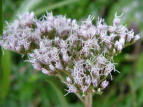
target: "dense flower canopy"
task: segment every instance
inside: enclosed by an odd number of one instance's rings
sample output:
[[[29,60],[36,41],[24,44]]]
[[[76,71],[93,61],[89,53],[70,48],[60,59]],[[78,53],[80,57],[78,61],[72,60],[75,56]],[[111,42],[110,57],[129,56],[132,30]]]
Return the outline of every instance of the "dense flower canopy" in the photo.
[[[101,94],[102,90],[110,83],[105,79],[113,70],[118,72],[115,68],[115,64],[112,58],[117,55],[121,52],[123,48],[136,42],[140,38],[139,34],[135,35],[134,34],[133,30],[129,31],[126,26],[120,25],[120,19],[122,15],[120,16],[115,15],[112,26],[108,26],[103,19],[98,18],[95,25],[91,24],[95,17],[90,15],[86,20],[81,22],[79,25],[75,19],[71,19],[61,15],[55,16],[51,13],[47,13],[47,15],[43,15],[39,20],[35,17],[33,12],[29,13],[28,11],[23,14],[18,16],[18,19],[12,23],[7,25],[7,29],[5,30],[3,35],[0,40],[0,45],[5,49],[9,50],[14,51],[23,55],[28,55],[28,61],[33,64],[34,69],[42,71],[46,75],[54,76],[65,73],[66,75],[66,81],[62,81],[68,86],[68,93],[79,93],[83,95],[93,93]]]

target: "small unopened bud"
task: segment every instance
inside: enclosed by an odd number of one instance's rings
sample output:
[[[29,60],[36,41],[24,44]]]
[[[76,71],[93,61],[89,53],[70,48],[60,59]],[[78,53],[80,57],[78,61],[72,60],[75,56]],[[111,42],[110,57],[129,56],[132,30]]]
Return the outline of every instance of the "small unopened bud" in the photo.
[[[123,37],[119,39],[120,44],[123,45],[124,45],[125,41],[125,37],[124,39]]]
[[[9,43],[13,50],[15,50],[15,49],[17,42],[14,40],[10,42]]]
[[[47,18],[49,22],[53,22],[54,21],[54,17],[51,15],[52,16],[48,16],[48,18]]]
[[[99,87],[97,91],[99,94],[101,91],[101,89]]]
[[[116,26],[120,23],[120,18],[118,18],[116,17],[113,21],[113,25]]]
[[[101,83],[101,88],[104,89],[108,86],[109,82],[106,80]]]
[[[55,71],[55,67],[51,64],[50,63],[49,68],[53,71]]]
[[[21,52],[22,50],[22,46],[16,46],[15,48],[17,52]]]
[[[72,25],[75,25],[76,23],[76,19],[73,19],[72,21]]]
[[[88,28],[92,26],[92,21],[88,21],[87,20],[86,25]]]
[[[57,46],[60,42],[60,38],[59,37],[55,37],[54,41]]]
[[[40,64],[35,63],[33,64],[32,64],[34,68],[34,69],[39,70],[43,69],[42,68]]]
[[[112,26],[110,28],[109,26],[109,31],[112,35],[115,31],[116,29],[116,27]]]
[[[87,91],[88,87],[89,86],[82,86],[82,91],[85,92]]]
[[[46,33],[47,31],[45,27],[41,27],[41,29],[40,29],[42,33]]]
[[[70,77],[66,77],[67,82],[72,83],[72,81]]]
[[[51,26],[48,26],[46,30],[48,31],[46,32],[49,32],[53,30]]]
[[[117,35],[113,33],[111,34],[110,35],[110,40],[113,41],[114,41],[114,39],[116,36]]]
[[[66,41],[62,40],[60,42],[60,47],[63,48],[67,49],[68,47],[68,45]]]
[[[72,24],[71,23],[71,19],[70,18],[68,19],[67,20],[68,25]]]
[[[85,30],[84,29],[81,33],[81,34],[83,38],[87,38],[87,31]]]
[[[34,12],[32,12],[31,11],[30,16],[31,19],[34,18]]]
[[[77,93],[75,92],[77,92],[77,88],[75,86],[71,85],[69,87],[69,92]]]
[[[122,48],[123,48],[121,43],[118,41],[116,41],[115,44],[115,46],[118,52],[121,52]]]
[[[69,58],[70,57],[66,54],[63,54],[63,61],[67,63]]]
[[[107,46],[110,50],[112,48],[112,44],[110,43],[106,43]]]
[[[120,53],[122,49],[123,48],[121,44],[119,45],[118,45],[117,49]]]
[[[90,76],[86,76],[85,81],[85,82],[88,86],[91,82]]]
[[[23,45],[25,50],[29,50],[30,46],[30,43],[26,43]]]
[[[131,40],[134,36],[134,32],[129,32],[131,33],[127,34],[127,42],[130,42]]]
[[[99,80],[96,79],[92,80],[92,83],[94,87],[97,87],[98,85],[98,81]]]
[[[48,69],[42,68],[42,73],[49,75],[50,75],[50,71],[46,70]]]
[[[61,63],[60,62],[56,62],[55,67],[58,69],[63,69]]]
[[[28,54],[28,55],[33,58],[34,57],[37,55],[35,53],[32,53]]]
[[[138,33],[135,37],[134,35],[133,42],[135,42],[140,39],[140,35]]]

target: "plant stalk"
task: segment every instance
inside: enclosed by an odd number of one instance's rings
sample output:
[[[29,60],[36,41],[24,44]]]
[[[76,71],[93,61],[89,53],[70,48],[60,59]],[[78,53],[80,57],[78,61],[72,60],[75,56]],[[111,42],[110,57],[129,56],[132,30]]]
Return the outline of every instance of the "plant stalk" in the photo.
[[[92,94],[90,92],[88,95],[84,96],[84,106],[87,107],[92,107]]]

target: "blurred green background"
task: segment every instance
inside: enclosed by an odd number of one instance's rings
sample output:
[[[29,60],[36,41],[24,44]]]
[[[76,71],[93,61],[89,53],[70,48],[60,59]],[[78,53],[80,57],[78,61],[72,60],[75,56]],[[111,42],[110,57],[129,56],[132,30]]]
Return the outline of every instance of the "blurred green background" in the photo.
[[[37,17],[39,17],[44,14],[48,11],[52,11],[54,15],[60,15],[58,14],[66,15],[68,18],[77,19],[78,21],[83,20],[89,16],[87,15],[94,15],[96,20],[99,17],[105,18],[106,23],[111,25],[116,11],[119,15],[124,12],[121,23],[125,26],[126,24],[129,29],[133,29],[135,33],[141,33],[141,39],[134,44],[124,49],[122,53],[114,58],[115,62],[119,64],[115,68],[122,73],[112,72],[113,78],[112,82],[109,76],[110,85],[103,91],[105,92],[101,95],[93,95],[93,107],[143,107],[143,1],[141,0],[64,0],[66,1],[58,0],[3,0],[3,17],[4,21],[8,21],[10,24],[15,19],[17,14],[28,10],[30,11],[34,11]],[[34,70],[30,63],[24,62],[27,57],[22,58],[19,54],[12,52],[4,50],[4,55],[1,55],[0,78],[0,107],[83,107],[83,105],[77,97],[73,94],[69,94],[65,97],[66,91],[63,90],[67,87],[62,83],[60,82],[58,78],[54,77],[47,76],[39,72]],[[5,28],[5,22],[4,25]]]

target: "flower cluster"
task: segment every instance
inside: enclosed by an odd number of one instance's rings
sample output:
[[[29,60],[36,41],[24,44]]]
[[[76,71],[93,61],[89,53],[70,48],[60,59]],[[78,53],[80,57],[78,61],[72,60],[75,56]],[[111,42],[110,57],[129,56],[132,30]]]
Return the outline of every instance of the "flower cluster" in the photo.
[[[106,88],[109,83],[106,78],[113,71],[117,71],[115,68],[115,64],[113,61],[113,57],[120,53],[124,47],[134,43],[140,38],[139,34],[135,35],[134,34],[133,30],[129,31],[126,26],[120,25],[121,16],[117,16],[115,13],[115,17],[111,26],[108,26],[103,19],[98,18],[95,26],[92,22],[94,19],[94,17],[90,15],[86,20],[81,22],[79,25],[75,19],[66,18],[65,16],[55,16],[51,13],[47,13],[47,15],[43,15],[39,20],[35,17],[33,12],[27,12],[22,15],[18,15],[18,20],[15,20],[12,24],[8,24],[8,26],[0,40],[0,45],[5,49],[11,50],[24,55],[28,54],[28,61],[33,64],[34,69],[42,71],[45,74],[54,76],[65,73],[66,75],[65,81],[62,81],[68,86],[68,93],[79,93],[85,95],[90,93],[94,93],[101,94],[102,90]]]

